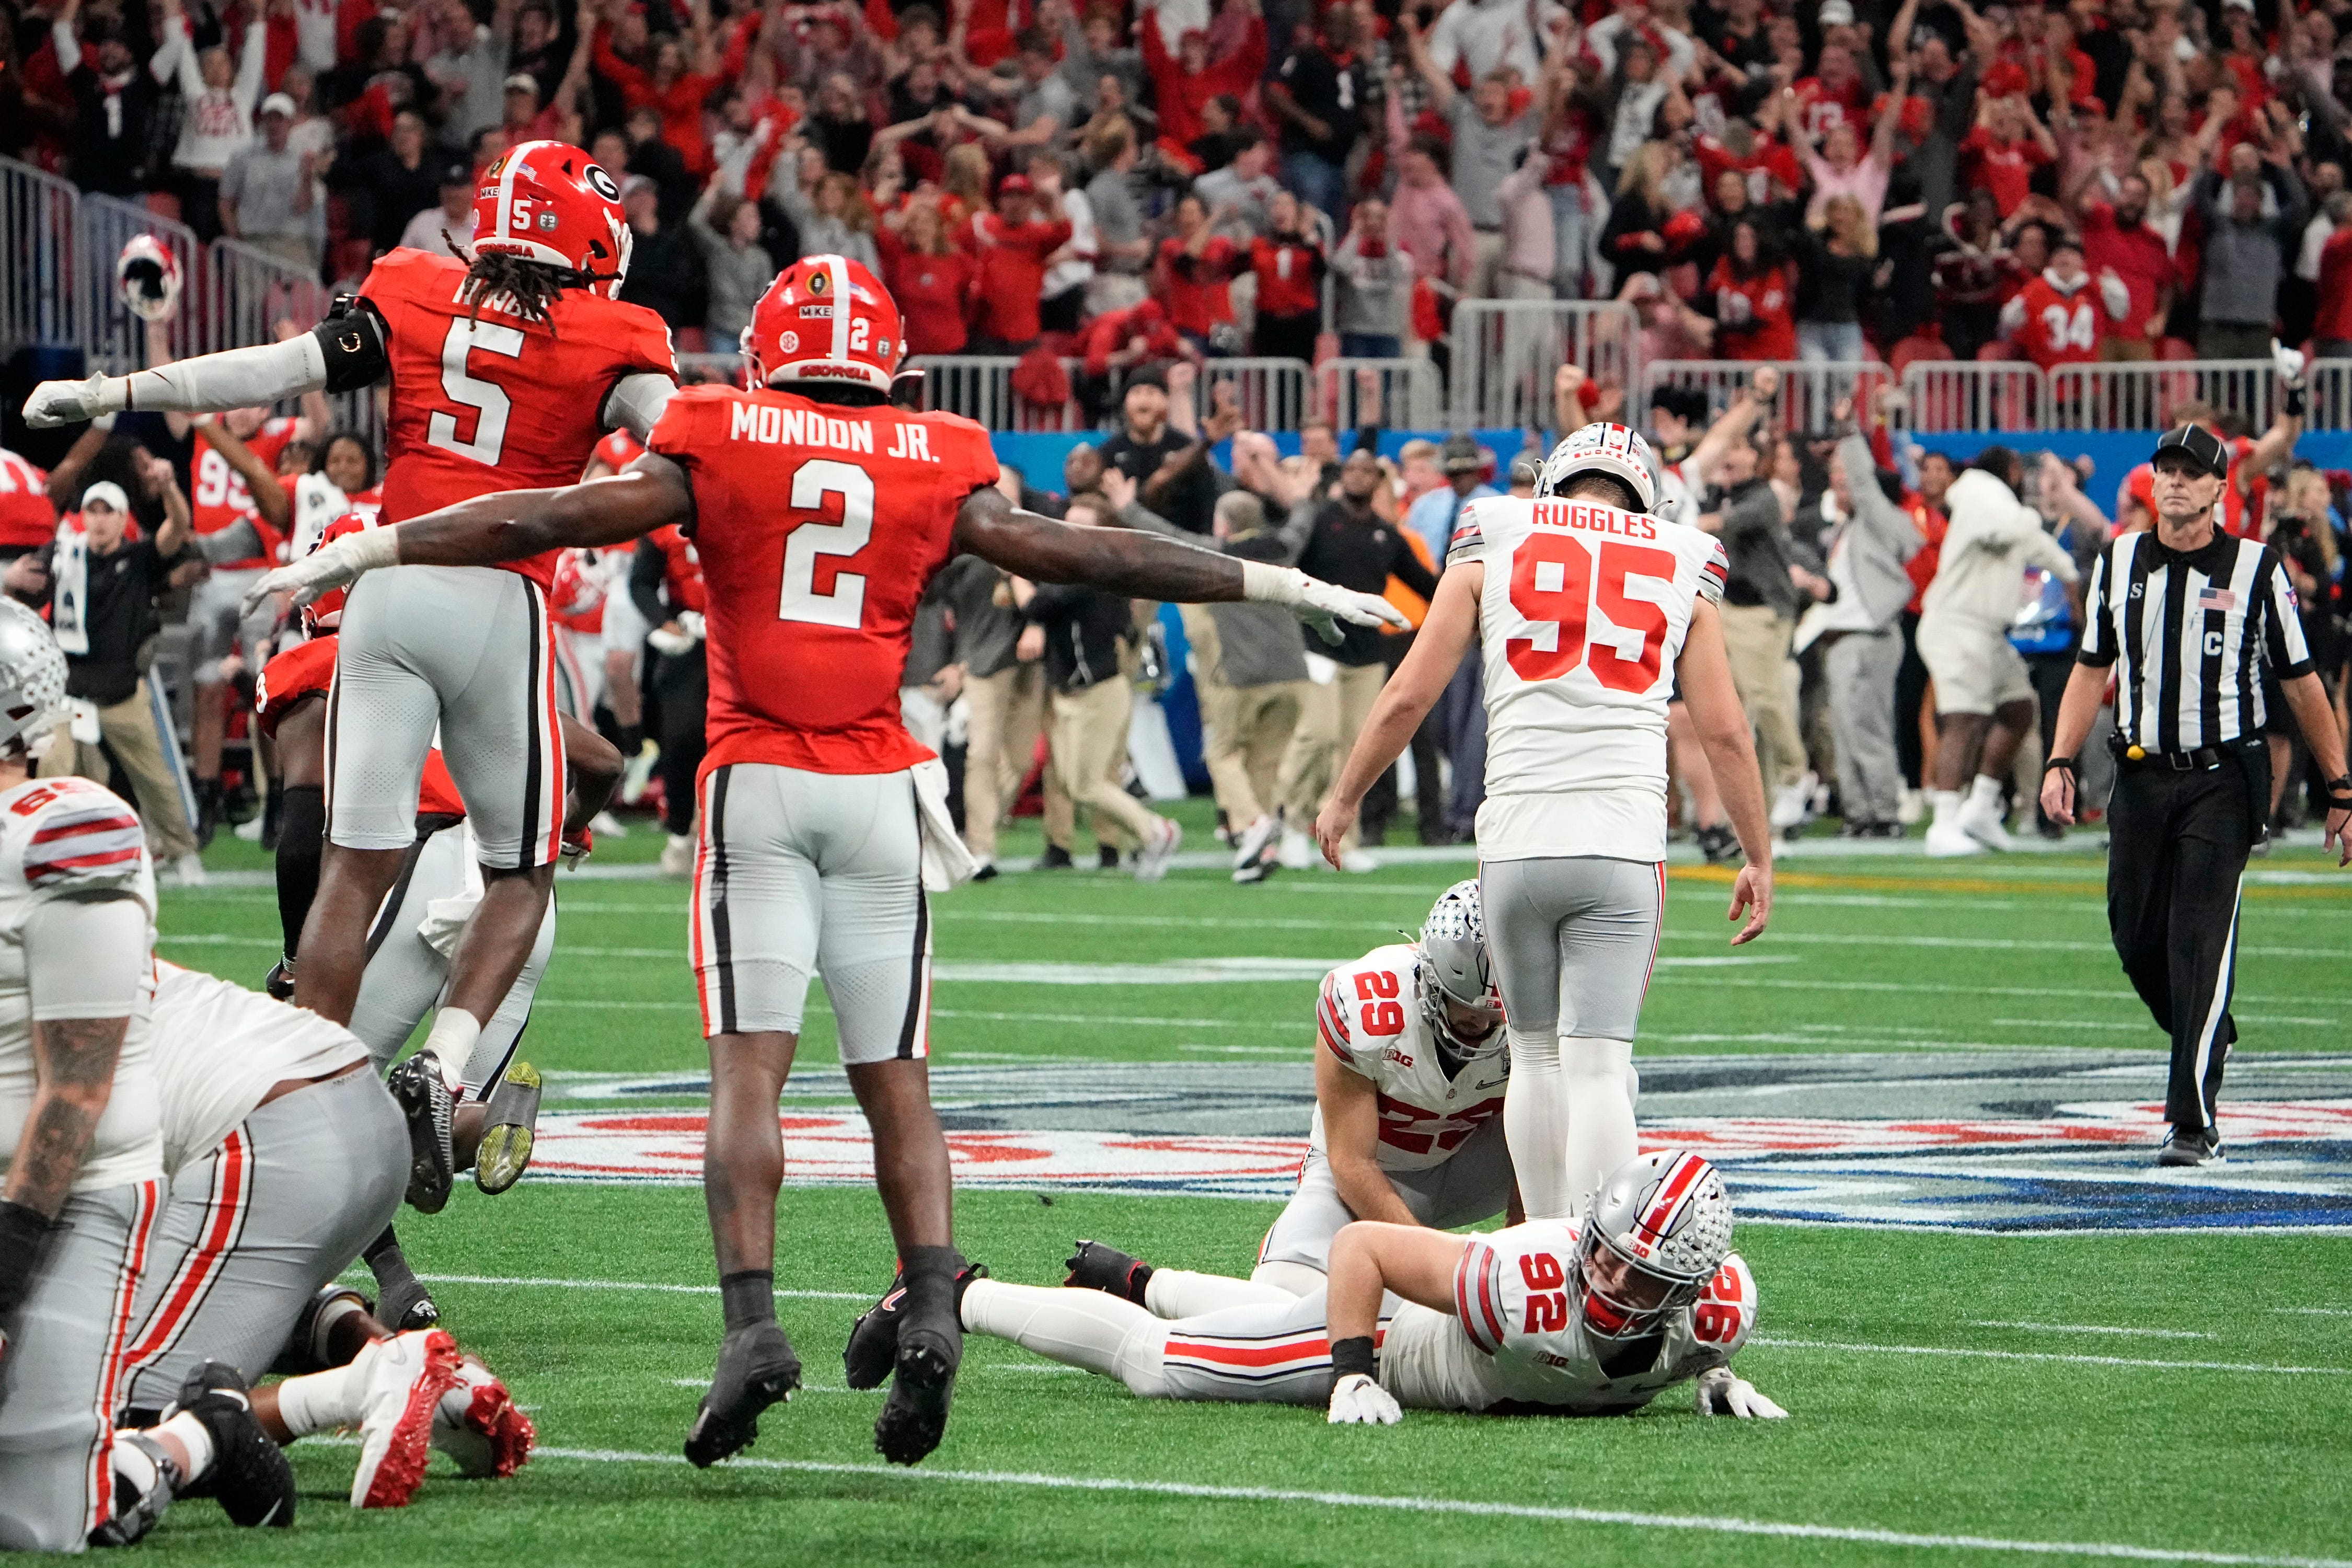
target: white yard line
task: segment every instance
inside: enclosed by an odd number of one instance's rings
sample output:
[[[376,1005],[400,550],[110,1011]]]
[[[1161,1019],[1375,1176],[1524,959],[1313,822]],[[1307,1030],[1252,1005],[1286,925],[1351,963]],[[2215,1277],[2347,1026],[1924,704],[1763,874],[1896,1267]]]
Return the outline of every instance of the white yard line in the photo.
[[[2262,1374],[2352,1376],[2352,1367],[2326,1367],[2127,1358],[2083,1354],[1931,1346],[1914,1346],[1754,1337],[1748,1342],[1758,1346],[1857,1352],[2021,1361],[2173,1370],[2206,1370]]]
[[[2054,1324],[2020,1321],[1974,1321],[1970,1326],[2042,1332],[2077,1334],[2094,1334],[2182,1340],[2209,1340],[2216,1337],[2209,1332],[2177,1330],[2076,1324]]]
[[[492,1277],[434,1273],[416,1276],[427,1284],[450,1284],[489,1287],[536,1288],[709,1295],[720,1293],[718,1285],[693,1285],[656,1282],[521,1277]],[[773,1292],[778,1298],[790,1299],[871,1301],[872,1294],[779,1288]]]
[[[2337,1317],[2352,1317],[2352,1309],[2315,1307],[2283,1307],[2271,1309],[2273,1313]]]
[[[2105,1542],[2073,1542],[1908,1531],[1879,1528],[1535,1505],[1485,1500],[1238,1486],[1032,1472],[975,1471],[739,1457],[726,1461],[727,1468],[836,1476],[914,1483],[1006,1487],[1071,1492],[1170,1497],[1217,1502],[1295,1504],[1407,1514],[1491,1517],[1656,1531],[1846,1542],[1874,1546],[2220,1565],[2223,1568],[2352,1568],[2346,1559],[2199,1551]],[[605,1464],[685,1465],[682,1454],[550,1447],[534,1450],[533,1459]]]

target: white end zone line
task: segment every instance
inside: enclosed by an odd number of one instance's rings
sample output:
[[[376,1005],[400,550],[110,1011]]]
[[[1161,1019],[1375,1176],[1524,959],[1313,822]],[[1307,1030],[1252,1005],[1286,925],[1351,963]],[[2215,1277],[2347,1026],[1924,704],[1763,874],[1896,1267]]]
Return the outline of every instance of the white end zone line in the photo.
[[[2352,1367],[2302,1366],[2116,1357],[2088,1354],[1965,1348],[1826,1342],[1756,1336],[1746,1342],[1758,1346],[1839,1352],[1983,1359],[2175,1370],[2209,1370],[2241,1373],[2352,1376]]]
[[[431,1273],[415,1276],[424,1283],[496,1287],[561,1289],[588,1290],[621,1290],[678,1294],[719,1295],[719,1286],[653,1282],[525,1277],[497,1277]],[[874,1295],[852,1292],[777,1288],[773,1293],[779,1299],[871,1301]]]
[[[1133,1494],[1239,1503],[1283,1503],[1404,1513],[1504,1518],[1732,1535],[1847,1542],[1878,1546],[2221,1565],[2225,1568],[2352,1568],[2352,1560],[2171,1549],[2117,1542],[2050,1541],[1902,1531],[1885,1529],[1444,1499],[1018,1472],[972,1471],[740,1457],[726,1461],[726,1468],[913,1482],[1026,1488],[1062,1491]],[[533,1459],[605,1464],[685,1465],[682,1454],[544,1447],[533,1452]]]
[[[1997,1321],[1972,1321],[1971,1326],[2031,1331],[2074,1334],[2095,1334],[2191,1340],[2209,1340],[2217,1337],[2210,1332],[2179,1330],[2076,1324],[2060,1324]]]

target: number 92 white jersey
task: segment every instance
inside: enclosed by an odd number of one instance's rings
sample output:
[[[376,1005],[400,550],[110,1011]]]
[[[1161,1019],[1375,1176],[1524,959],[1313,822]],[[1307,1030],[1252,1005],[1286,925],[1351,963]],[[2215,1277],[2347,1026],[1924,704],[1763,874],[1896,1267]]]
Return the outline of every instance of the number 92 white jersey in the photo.
[[[1479,500],[1463,513],[1449,550],[1449,567],[1476,562],[1487,566],[1479,616],[1488,724],[1486,796],[1475,825],[1482,860],[1595,855],[1654,862],[1664,858],[1667,710],[1678,659],[1699,597],[1718,604],[1727,574],[1727,558],[1716,537],[1674,521],[1585,501],[1498,498]]]

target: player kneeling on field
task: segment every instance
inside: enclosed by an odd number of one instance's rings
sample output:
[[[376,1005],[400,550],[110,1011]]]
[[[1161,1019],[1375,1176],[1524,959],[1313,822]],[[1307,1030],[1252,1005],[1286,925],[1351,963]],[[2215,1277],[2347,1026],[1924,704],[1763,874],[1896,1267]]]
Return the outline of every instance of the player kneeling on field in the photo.
[[[1509,1071],[1503,1008],[1488,952],[1479,882],[1461,880],[1439,897],[1415,942],[1382,946],[1325,977],[1317,1010],[1316,1110],[1297,1191],[1264,1237],[1255,1268],[1247,1281],[1153,1266],[1093,1241],[1080,1241],[1066,1283],[1119,1294],[1166,1319],[1184,1318],[1226,1307],[1284,1300],[1323,1289],[1332,1240],[1349,1221],[1363,1219],[1446,1229],[1518,1213],[1502,1115]],[[858,1387],[861,1320],[849,1351],[851,1384]]]
[[[1348,1225],[1331,1245],[1328,1289],[1284,1302],[1236,1307],[1169,1322],[1123,1300],[1091,1291],[1021,1287],[979,1278],[963,1286],[960,1310],[967,1330],[1010,1340],[1040,1355],[1121,1381],[1140,1397],[1327,1405],[1332,1424],[1396,1423],[1405,1407],[1498,1414],[1625,1414],[1641,1408],[1670,1386],[1696,1380],[1698,1413],[1779,1418],[1787,1413],[1727,1368],[1755,1321],[1756,1287],[1744,1260],[1730,1250],[1732,1208],[1713,1165],[1688,1151],[1642,1155],[1611,1173],[1586,1204],[1582,1224],[1549,1219],[1471,1237],[1370,1221]],[[1380,1317],[1385,1292],[1403,1299],[1383,1326]]]
[[[429,1445],[446,1447],[477,1473],[509,1474],[528,1453],[533,1432],[499,1382],[439,1329],[394,1335],[333,1281],[391,1222],[409,1178],[410,1142],[399,1106],[371,1069],[369,1047],[342,1026],[212,976],[157,963],[152,1040],[169,1191],[138,1289],[118,1376],[126,1425],[135,1426],[206,1366],[226,1366],[253,1380],[288,1353],[313,1373],[252,1391],[251,1404],[263,1429],[278,1441],[355,1426],[362,1442],[350,1499],[353,1507],[404,1507],[422,1481]]]

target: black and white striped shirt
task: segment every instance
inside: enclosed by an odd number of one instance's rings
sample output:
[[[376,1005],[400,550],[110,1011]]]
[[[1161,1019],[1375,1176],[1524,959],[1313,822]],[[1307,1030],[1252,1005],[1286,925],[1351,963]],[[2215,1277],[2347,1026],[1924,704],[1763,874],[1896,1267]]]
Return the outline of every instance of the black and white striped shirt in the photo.
[[[2224,744],[2257,734],[2264,724],[2263,675],[2289,680],[2315,668],[2301,626],[2296,598],[2276,550],[2217,530],[2207,546],[2186,553],[2168,548],[2152,531],[2123,534],[2109,544],[2094,565],[2085,603],[2085,628],[2077,659],[2085,666],[2116,666],[2116,723],[2124,742],[2154,752],[2181,752]]]

